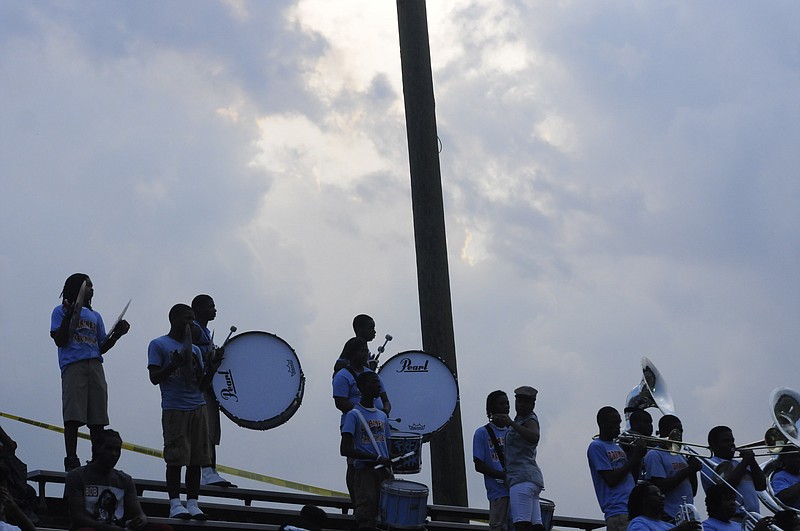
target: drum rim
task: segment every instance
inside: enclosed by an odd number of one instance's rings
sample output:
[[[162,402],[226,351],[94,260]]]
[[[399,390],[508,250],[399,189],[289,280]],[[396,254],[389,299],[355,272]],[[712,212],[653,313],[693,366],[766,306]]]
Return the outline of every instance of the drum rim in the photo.
[[[381,490],[391,489],[393,483],[401,483],[418,486],[424,487],[424,491],[428,495],[430,494],[430,490],[428,486],[422,483],[418,482],[400,479],[390,479],[384,480],[381,484]],[[406,492],[423,492],[422,490],[409,490],[397,489]]]
[[[376,372],[380,377],[380,373],[384,366],[390,362],[395,358],[412,353],[420,353],[438,360],[443,364],[453,378],[456,390],[456,398],[454,407],[447,421],[435,430],[425,433],[403,431],[403,433],[418,433],[422,438],[423,443],[428,442],[432,436],[443,429],[452,419],[460,405],[460,388],[457,376],[445,361],[439,356],[417,349],[413,349],[396,353],[379,366]]]
[[[297,411],[302,403],[306,379],[300,362],[299,357],[293,347],[285,340],[276,334],[266,331],[250,330],[242,332],[231,337],[227,342],[226,348],[231,343],[238,338],[247,335],[255,334],[271,336],[287,346],[294,356],[297,363],[300,381],[299,386],[294,398],[288,406],[282,412],[267,419],[257,420],[244,419],[236,416],[230,412],[216,399],[220,409],[226,417],[239,426],[249,429],[263,431],[271,429],[286,423]]]

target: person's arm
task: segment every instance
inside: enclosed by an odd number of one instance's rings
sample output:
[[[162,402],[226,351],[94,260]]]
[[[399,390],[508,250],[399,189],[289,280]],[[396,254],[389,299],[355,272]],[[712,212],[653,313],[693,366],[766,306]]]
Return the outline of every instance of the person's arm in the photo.
[[[387,416],[390,414],[391,410],[391,404],[389,400],[388,395],[385,391],[384,391],[380,393],[380,397],[383,404],[383,408],[384,414],[385,412]]]
[[[506,415],[507,419],[504,419],[503,424],[513,429],[526,441],[532,444],[538,444],[540,437],[540,432],[539,423],[533,419],[529,419],[522,423],[518,423]]]
[[[56,345],[62,348],[67,346],[69,341],[69,326],[73,312],[72,305],[67,304],[63,304],[61,308],[63,313],[60,323],[56,324],[55,319],[57,310],[54,310],[53,317],[51,324],[51,330],[50,334]]]
[[[475,470],[479,473],[492,478],[496,479],[505,480],[505,473],[501,470],[497,470],[492,467],[479,458],[474,458],[473,461]]]
[[[132,480],[126,486],[124,499],[125,507],[126,529],[140,530],[146,526],[148,522],[147,517],[142,509],[136,492],[135,485]]]
[[[754,487],[756,491],[764,491],[766,488],[766,476],[755,459],[754,452],[747,450],[747,456],[742,452],[742,462],[746,463],[752,479]]]
[[[354,406],[347,397],[335,396],[333,398],[335,403],[335,407],[343,413],[350,411]]]
[[[8,522],[17,526],[23,531],[37,531],[34,525],[24,512],[19,507],[14,500],[7,488],[3,486],[4,487],[0,487],[0,507],[2,507],[5,512],[6,516]]]
[[[373,452],[369,452],[361,450],[355,448],[353,435],[343,431],[340,446],[340,454],[343,456],[361,460],[374,461],[387,467],[392,465],[392,462],[390,458],[381,456]]]
[[[693,457],[688,460],[687,467],[680,470],[674,475],[670,477],[661,477],[653,476],[649,478],[651,482],[655,484],[665,494],[669,492],[681,484],[684,480],[688,479],[692,485],[694,494],[696,494],[697,484],[697,472],[703,467],[698,459]],[[654,450],[657,452],[661,450]],[[647,470],[647,463],[645,467]]]
[[[182,355],[177,351],[175,351],[171,354],[169,363],[165,365],[161,366],[153,364],[148,365],[148,368],[150,380],[153,385],[157,385],[161,383],[171,376],[182,365]]]
[[[632,470],[638,469],[641,465],[642,459],[646,451],[646,448],[643,441],[640,441],[635,444],[628,460],[621,468],[616,469],[598,470],[598,473],[601,478],[608,486],[612,487],[616,486],[622,482],[630,475]]]

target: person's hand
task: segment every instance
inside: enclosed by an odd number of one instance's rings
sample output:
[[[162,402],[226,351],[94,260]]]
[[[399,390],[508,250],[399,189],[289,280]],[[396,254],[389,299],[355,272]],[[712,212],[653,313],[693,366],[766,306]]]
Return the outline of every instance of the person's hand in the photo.
[[[739,451],[742,462],[748,465],[752,465],[756,464],[756,462],[753,450],[747,449],[743,449]]]
[[[114,333],[119,337],[120,337],[128,333],[130,329],[130,324],[124,319],[119,321],[115,327]]]
[[[224,346],[220,346],[215,348],[213,358],[212,356],[212,361],[217,364],[221,363],[224,358]]]
[[[137,531],[143,528],[147,525],[147,517],[143,514],[141,514],[127,521],[125,529],[135,530]]]
[[[186,361],[186,355],[183,350],[175,350],[170,353],[170,364],[176,368],[182,366]]]
[[[367,363],[368,367],[373,371],[376,371],[378,366],[378,361],[376,357],[371,355],[370,356]]]
[[[757,522],[753,527],[753,531],[768,531],[774,523],[774,517],[768,516],[760,519]]]
[[[379,456],[377,460],[376,459],[377,464],[382,465],[386,467],[390,467],[394,464],[393,463],[391,459],[387,457]]]
[[[509,415],[500,413],[496,413],[491,415],[491,422],[500,427],[506,427],[511,424],[512,420]]]
[[[701,522],[697,521],[687,521],[673,528],[677,531],[702,531],[702,527]]]
[[[647,445],[646,441],[642,439],[638,439],[631,447],[631,457],[637,459],[642,459],[647,451]]]
[[[688,467],[694,471],[697,472],[701,470],[703,465],[701,461],[696,457],[690,457],[688,460]]]

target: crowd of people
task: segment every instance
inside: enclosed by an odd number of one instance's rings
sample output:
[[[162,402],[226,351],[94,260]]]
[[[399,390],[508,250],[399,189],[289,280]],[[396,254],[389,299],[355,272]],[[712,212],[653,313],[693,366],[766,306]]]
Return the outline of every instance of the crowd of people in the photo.
[[[767,480],[750,449],[737,449],[731,428],[715,426],[707,435],[712,457],[703,460],[674,451],[683,434],[680,418],[664,414],[657,423],[660,439],[654,438],[652,417],[643,409],[626,410],[630,428],[621,438],[622,416],[610,405],[597,411],[598,436],[588,445],[587,456],[592,482],[608,531],[700,531],[694,504],[700,475],[706,496],[707,519],[702,523],[706,531],[738,531],[745,520],[753,531],[766,531],[777,526],[787,531],[800,531],[796,511],[760,518],[758,492],[767,488]],[[108,427],[108,394],[102,358],[131,327],[121,318],[107,331],[101,315],[91,307],[94,285],[87,274],[75,273],[65,280],[60,303],[52,312],[50,334],[57,347],[62,384],[66,482],[64,492],[73,529],[132,529],[169,530],[170,526],[150,524],[141,509],[132,478],[115,468],[123,445],[121,435]],[[233,487],[216,472],[216,450],[221,438],[219,406],[209,385],[224,356],[224,347],[216,346],[207,324],[216,318],[215,302],[209,295],[200,294],[190,304],[175,304],[168,313],[169,332],[149,342],[147,366],[151,383],[160,387],[166,476],[171,518],[206,520],[197,500],[201,484]],[[340,413],[340,454],[346,458],[346,482],[358,530],[377,529],[382,482],[392,478],[392,465],[401,457],[389,453],[391,400],[376,371],[377,359],[368,348],[375,335],[375,320],[363,313],[353,320],[354,337],[347,341],[333,367],[332,398]],[[500,531],[546,531],[539,498],[545,482],[536,460],[541,428],[535,409],[538,390],[528,385],[514,389],[514,416],[510,416],[510,401],[505,391],[492,391],[485,401],[489,422],[473,432],[474,470],[483,475],[489,506],[490,529]],[[25,481],[25,465],[15,458],[16,443],[0,427],[0,529],[35,529],[35,494]],[[800,509],[800,454],[785,451],[777,459],[778,469],[772,476],[771,490],[783,504]],[[309,505],[295,522],[286,523],[281,529],[320,529],[326,513]],[[85,424],[89,428],[93,458],[83,467],[77,453],[78,428]],[[179,497],[182,471],[186,487],[186,504]]]
[[[736,447],[732,430],[726,426],[716,426],[708,433],[708,446],[712,454],[710,458],[702,458],[685,451],[681,443],[683,427],[679,418],[673,415],[663,415],[658,422],[659,437],[653,437],[653,418],[643,409],[628,411],[629,430],[621,434],[622,417],[615,408],[606,405],[597,412],[598,436],[588,445],[587,454],[590,476],[608,531],[742,531],[744,522],[750,531],[800,530],[798,512],[792,509],[777,512],[774,516],[761,517],[758,492],[767,489],[767,478],[757,462],[751,449]],[[486,407],[489,423],[476,430],[473,439],[473,458],[476,471],[483,474],[490,508],[490,529],[497,531],[543,529],[538,496],[544,485],[536,460],[536,448],[540,434],[538,420],[533,412],[536,389],[524,386],[515,390],[516,418],[512,421],[508,415],[509,401],[504,391],[494,391],[487,396]],[[788,507],[800,510],[800,456],[793,445],[785,445],[775,462],[777,469],[771,478],[771,492]],[[694,503],[698,490],[698,473],[702,480],[708,517],[702,524]]]

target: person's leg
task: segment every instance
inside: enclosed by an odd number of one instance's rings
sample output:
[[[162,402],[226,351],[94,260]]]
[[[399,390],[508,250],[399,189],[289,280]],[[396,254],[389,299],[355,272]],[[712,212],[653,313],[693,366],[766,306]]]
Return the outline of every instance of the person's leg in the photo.
[[[207,418],[205,407],[201,407],[186,413],[188,420],[188,429],[185,436],[188,441],[188,466],[186,472],[187,502],[187,509],[193,519],[206,521],[207,517],[199,507],[198,501],[201,479],[201,465],[208,463],[210,459],[209,449],[210,445]]]
[[[181,502],[180,497],[181,466],[177,466],[167,465],[166,470],[166,479],[168,494],[170,501],[170,507],[169,518],[187,519],[191,517],[188,511]]]
[[[170,499],[180,499],[181,466],[174,466],[166,465],[166,482],[168,495]]]
[[[65,460],[64,460],[67,471],[80,466],[80,461],[77,455],[77,446],[78,430],[82,423],[75,421],[66,421],[64,424],[64,436],[66,456]]]
[[[489,527],[490,531],[508,531],[509,514],[508,510],[509,506],[509,497],[502,497],[495,500],[490,500],[489,505]]]

